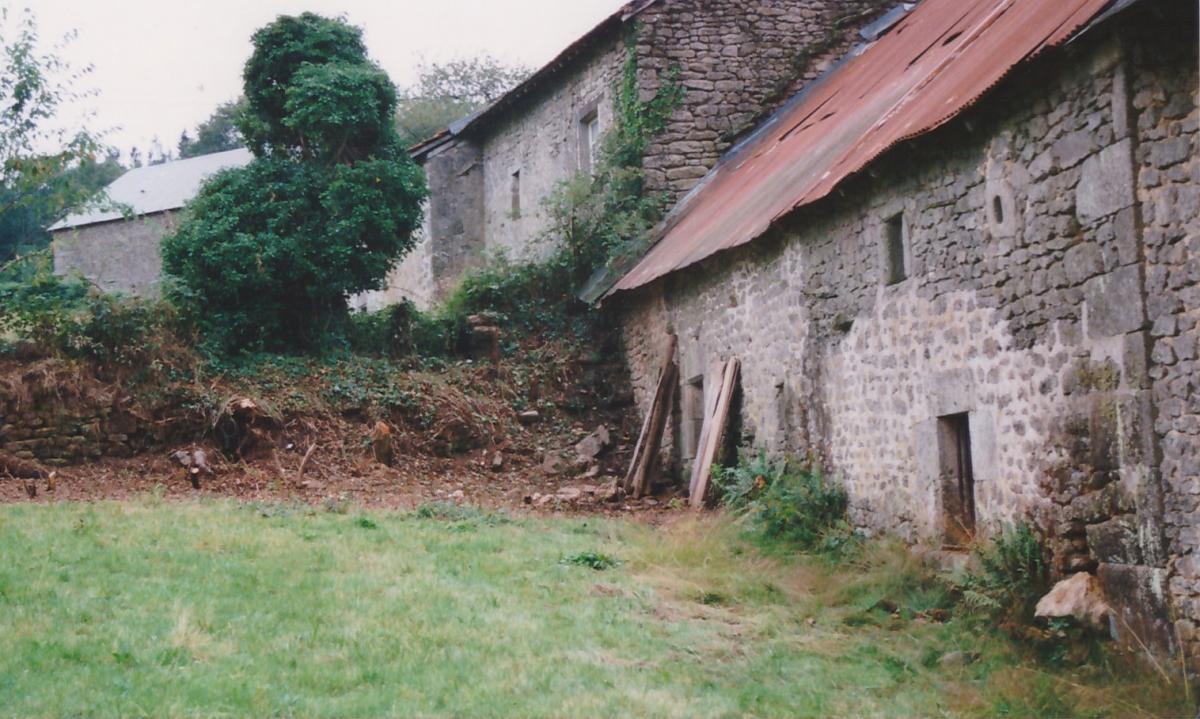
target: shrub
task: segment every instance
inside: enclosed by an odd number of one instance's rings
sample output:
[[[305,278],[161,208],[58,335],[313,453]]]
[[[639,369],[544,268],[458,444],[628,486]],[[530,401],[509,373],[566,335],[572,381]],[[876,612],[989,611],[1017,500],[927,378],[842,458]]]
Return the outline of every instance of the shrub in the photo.
[[[48,254],[33,259],[25,267],[9,267],[0,277],[0,341],[8,344],[35,343],[39,350],[61,356],[92,360],[108,366],[131,366],[141,363],[154,348],[153,335],[166,333],[174,318],[168,305],[128,297],[101,293],[80,280],[59,278],[50,271]]]
[[[406,300],[372,312],[359,312],[351,314],[347,329],[347,340],[351,350],[360,354],[389,357],[398,357],[410,355],[413,350],[413,326],[419,312],[411,302]]]
[[[239,116],[240,128],[256,157],[248,166],[222,171],[209,180],[189,206],[179,231],[163,240],[164,270],[177,280],[172,294],[205,332],[208,345],[226,353],[322,348],[345,327],[348,295],[381,287],[391,266],[413,246],[426,190],[423,174],[400,144],[392,120],[397,95],[386,74],[367,58],[360,31],[344,22],[306,13],[296,17],[282,16],[253,35],[254,50],[245,68],[246,110]]]
[[[769,462],[764,452],[749,460],[743,455],[736,466],[729,468],[713,467],[713,482],[726,506],[745,515],[754,533],[764,540],[808,550],[818,549],[835,550],[843,546],[851,534],[846,519],[848,499],[843,488],[824,479],[819,469],[803,467],[792,461]]]
[[[1049,569],[1041,539],[1027,523],[1020,523],[1014,526],[1005,526],[1000,535],[989,543],[977,547],[975,552],[980,568],[965,577],[962,586],[964,604],[969,608],[1013,623],[1026,624],[1032,622],[1037,601],[1049,591],[1050,585]]]

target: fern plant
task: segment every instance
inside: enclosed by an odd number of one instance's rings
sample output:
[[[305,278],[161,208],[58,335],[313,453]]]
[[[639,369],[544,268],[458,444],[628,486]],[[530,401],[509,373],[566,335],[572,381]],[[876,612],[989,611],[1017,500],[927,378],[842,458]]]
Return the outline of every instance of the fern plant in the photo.
[[[1032,619],[1037,601],[1050,589],[1049,567],[1041,539],[1029,524],[1019,523],[1014,526],[1006,526],[993,541],[976,549],[980,570],[967,576],[963,586],[963,602],[967,608],[1011,621],[1025,623]]]
[[[739,463],[733,467],[714,471],[713,480],[725,505],[747,517],[753,531],[761,539],[807,550],[840,548],[850,534],[850,528],[845,519],[848,502],[846,491],[837,484],[825,480],[819,469],[804,468],[788,461],[771,462],[763,451],[756,457],[748,458],[743,454]]]

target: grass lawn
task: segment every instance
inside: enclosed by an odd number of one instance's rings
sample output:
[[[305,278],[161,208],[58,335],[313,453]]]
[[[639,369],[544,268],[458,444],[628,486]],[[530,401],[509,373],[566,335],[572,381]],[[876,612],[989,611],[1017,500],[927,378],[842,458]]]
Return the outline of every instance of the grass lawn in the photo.
[[[941,623],[919,619],[921,605],[939,601],[937,589],[918,587],[912,562],[897,547],[874,546],[854,565],[765,558],[741,540],[727,521],[686,519],[661,529],[602,519],[509,519],[475,513],[342,513],[219,502],[172,504],[149,497],[127,503],[12,505],[0,508],[0,716],[745,716],[1131,715],[1189,713],[1179,682],[1171,686],[1113,653],[1076,669],[1042,666],[965,617]],[[980,653],[974,661],[945,666],[938,658],[954,650]],[[901,609],[877,608],[886,597]]]

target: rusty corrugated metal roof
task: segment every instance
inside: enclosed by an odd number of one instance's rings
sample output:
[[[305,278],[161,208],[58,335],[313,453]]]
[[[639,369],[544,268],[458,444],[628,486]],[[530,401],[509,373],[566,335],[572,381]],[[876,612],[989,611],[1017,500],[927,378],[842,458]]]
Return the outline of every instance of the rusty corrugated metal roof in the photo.
[[[720,251],[751,242],[793,209],[825,197],[840,183],[897,143],[937,128],[967,108],[1014,67],[1048,47],[1063,43],[1106,7],[1111,0],[924,0],[885,35],[788,103],[747,140],[734,148],[667,218],[659,241],[608,293],[632,289],[700,261]]]

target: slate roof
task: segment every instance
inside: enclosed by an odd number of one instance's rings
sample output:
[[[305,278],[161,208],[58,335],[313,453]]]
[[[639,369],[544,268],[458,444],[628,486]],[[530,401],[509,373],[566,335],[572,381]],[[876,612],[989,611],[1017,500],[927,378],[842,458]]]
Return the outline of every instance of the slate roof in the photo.
[[[220,170],[247,165],[253,158],[252,153],[244,148],[131,169],[110,184],[104,191],[112,202],[130,207],[134,215],[146,215],[181,208],[198,193],[203,181]],[[123,218],[122,212],[112,209],[84,208],[69,215],[48,228],[52,231],[74,228]]]

